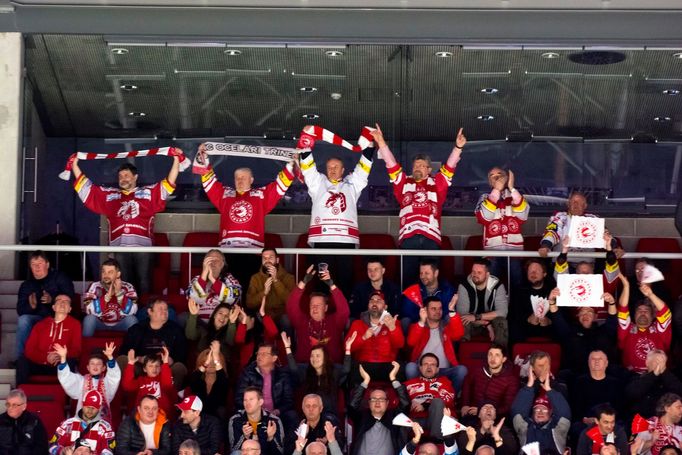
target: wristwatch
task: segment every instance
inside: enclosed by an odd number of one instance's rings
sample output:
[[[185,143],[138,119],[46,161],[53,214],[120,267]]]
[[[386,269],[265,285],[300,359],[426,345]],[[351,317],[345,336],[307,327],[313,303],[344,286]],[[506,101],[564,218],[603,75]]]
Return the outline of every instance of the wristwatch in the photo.
[[[476,321],[480,321],[482,317],[482,315],[481,314],[477,314],[476,313],[475,318]]]

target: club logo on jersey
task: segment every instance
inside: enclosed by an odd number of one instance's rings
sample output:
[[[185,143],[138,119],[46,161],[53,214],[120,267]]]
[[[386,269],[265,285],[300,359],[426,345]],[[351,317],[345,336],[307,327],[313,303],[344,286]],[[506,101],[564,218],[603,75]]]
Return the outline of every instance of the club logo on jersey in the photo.
[[[418,188],[413,194],[413,198],[412,203],[415,208],[425,208],[428,204],[428,196],[426,191],[422,188]]]
[[[139,203],[133,199],[128,201],[124,201],[121,205],[117,213],[118,217],[126,221],[137,218],[140,213]]]
[[[341,193],[329,193],[330,195],[325,204],[325,208],[331,208],[331,210],[334,215],[338,215],[343,212],[345,212],[347,207],[345,194]]]
[[[251,220],[253,213],[253,207],[250,202],[242,200],[234,203],[230,208],[229,213],[229,217],[232,222],[237,223],[245,223]]]

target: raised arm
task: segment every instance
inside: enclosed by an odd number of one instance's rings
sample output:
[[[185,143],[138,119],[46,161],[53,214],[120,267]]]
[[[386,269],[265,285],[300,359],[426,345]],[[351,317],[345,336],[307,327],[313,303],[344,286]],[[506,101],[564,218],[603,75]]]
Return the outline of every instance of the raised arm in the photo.
[[[177,178],[179,174],[179,166],[180,160],[178,155],[174,153],[173,158],[173,163],[166,179],[170,184],[174,186],[176,182]],[[175,153],[182,153],[181,149],[177,148]]]

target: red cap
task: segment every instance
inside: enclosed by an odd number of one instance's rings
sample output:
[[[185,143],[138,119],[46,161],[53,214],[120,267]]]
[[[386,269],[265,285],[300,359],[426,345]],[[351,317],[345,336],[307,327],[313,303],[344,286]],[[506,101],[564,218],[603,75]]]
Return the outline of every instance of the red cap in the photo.
[[[542,395],[538,397],[537,397],[533,403],[533,409],[536,407],[540,406],[544,407],[550,412],[552,411],[552,407],[546,395]]]
[[[184,398],[180,403],[176,405],[181,411],[193,410],[197,411],[201,411],[203,407],[203,403],[199,397],[194,395],[191,395]]]
[[[92,390],[87,392],[83,399],[82,403],[83,407],[88,406],[98,409],[101,409],[103,400],[101,395],[97,390]]]
[[[378,296],[384,301],[385,301],[385,297],[384,293],[380,290],[375,290],[370,294],[369,299],[371,301],[374,296]]]

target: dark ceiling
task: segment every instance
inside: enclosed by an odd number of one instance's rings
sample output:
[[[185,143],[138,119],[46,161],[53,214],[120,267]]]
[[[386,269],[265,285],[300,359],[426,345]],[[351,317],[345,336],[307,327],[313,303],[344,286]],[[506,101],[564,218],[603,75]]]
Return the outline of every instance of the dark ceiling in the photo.
[[[492,48],[427,45],[351,45],[334,47],[268,46],[243,47],[221,43],[197,43],[147,42],[145,46],[110,42],[101,35],[26,35],[27,85],[40,114],[47,135],[109,138],[154,136],[184,138],[223,137],[247,137],[292,138],[306,123],[317,123],[352,140],[363,125],[381,124],[393,140],[453,140],[457,127],[463,126],[470,140],[502,140],[511,133],[530,132],[536,137],[624,140],[642,132],[662,140],[679,141],[682,135],[682,58],[676,58],[676,49]],[[320,116],[314,121],[301,117],[308,114]],[[340,51],[342,55],[328,56],[329,51]],[[228,55],[230,50],[239,51],[241,55]]]

